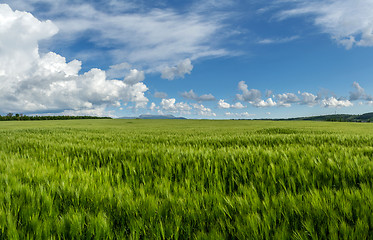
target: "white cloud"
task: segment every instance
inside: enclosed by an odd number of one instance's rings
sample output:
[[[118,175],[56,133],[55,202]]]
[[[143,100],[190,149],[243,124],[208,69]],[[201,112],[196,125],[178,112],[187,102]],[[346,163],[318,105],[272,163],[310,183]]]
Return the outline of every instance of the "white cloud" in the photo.
[[[183,92],[181,95],[182,97],[200,102],[203,101],[211,101],[215,100],[215,97],[211,94],[206,94],[199,96],[192,90],[188,91],[190,92]]]
[[[50,21],[41,22],[30,14],[25,12],[13,11],[7,4],[0,4],[0,46],[1,50],[0,61],[0,76],[4,76],[15,77],[26,74],[30,69],[35,68],[35,62],[34,60],[39,58],[37,47],[38,41],[50,38],[58,32],[57,26]]]
[[[238,109],[246,108],[245,107],[242,103],[238,102],[234,103],[236,104],[231,104],[227,103],[222,99],[220,99],[218,103],[218,107],[220,108],[227,109],[231,108]]]
[[[193,65],[191,64],[191,60],[187,58],[188,59],[186,59],[175,66],[171,67],[164,67],[161,72],[163,72],[162,73],[161,77],[164,79],[173,80],[176,78],[184,78],[184,75],[187,74],[191,74],[192,68],[193,70]]]
[[[254,116],[257,114],[251,114],[247,112],[240,113],[236,113],[226,112],[225,115],[230,117],[237,118],[249,118]]]
[[[372,101],[373,99],[371,95],[366,94],[365,89],[360,86],[359,83],[355,82],[354,81],[353,86],[355,89],[355,91],[351,92],[350,93],[350,99],[348,100],[352,101],[359,100],[359,99],[368,101]]]
[[[218,10],[224,10],[230,7],[235,5],[237,3],[233,0],[206,0],[204,1],[197,1],[191,6],[194,8],[196,8],[196,10],[203,12],[205,11],[209,13],[211,13],[211,11]]]
[[[231,108],[237,109],[241,109],[246,107],[241,103],[239,102],[236,102],[236,103],[231,105]]]
[[[313,106],[317,104],[318,103],[317,98],[317,96],[311,93],[306,92],[302,92],[304,93],[301,93],[301,100],[300,104],[311,106]]]
[[[192,104],[192,105],[197,112],[197,115],[204,116],[216,116],[216,114],[209,108],[208,108],[201,104]]]
[[[335,107],[333,108],[348,107],[353,106],[353,104],[348,100],[337,100],[337,99],[333,97],[329,97],[331,98],[323,99],[321,102],[321,106],[324,107]]]
[[[183,102],[177,103],[175,98],[172,98],[168,99],[162,99],[160,105],[162,109],[163,110],[175,113],[190,114],[190,112],[189,111],[193,108],[188,104]]]
[[[106,117],[110,117],[115,118],[117,117],[113,111],[107,111],[105,105],[101,106],[98,106],[92,109],[74,110],[66,110],[60,113],[57,113],[57,115],[74,116],[91,116]]]
[[[261,93],[260,91],[256,89],[252,89],[248,90],[248,86],[244,81],[240,81],[242,82],[239,82],[238,87],[242,92],[242,94],[237,94],[236,96],[238,100],[250,102],[249,103],[252,105],[256,107],[272,107],[277,106],[277,103],[271,98],[266,99],[268,100],[262,100],[261,97]]]
[[[322,0],[312,1],[300,0],[293,9],[284,11],[279,14],[279,18],[282,19],[303,15],[308,15],[312,18],[315,25],[320,27],[323,32],[330,34],[335,41],[349,49],[354,46],[373,46],[373,1],[369,0],[332,0],[324,1]]]
[[[271,38],[273,39],[269,38],[263,39],[258,41],[259,44],[279,44],[284,43],[291,42],[295,40],[299,39],[299,36],[296,35],[296,36],[287,37],[283,38]]]
[[[175,102],[176,104],[176,99],[172,98],[170,99],[162,99],[161,103],[160,104],[162,108],[162,109],[167,110],[171,110],[172,108],[172,110],[176,109]]]
[[[273,107],[277,105],[278,104],[271,99],[273,98],[268,98],[268,99],[264,101],[265,100],[261,100],[256,102],[250,102],[253,106],[258,107]]]
[[[141,74],[136,78],[134,73],[130,74],[127,82],[116,80],[108,80],[105,72],[99,69],[93,69],[80,76],[81,62],[76,60],[67,63],[64,57],[52,52],[40,56],[38,49],[38,41],[52,37],[59,29],[50,21],[41,22],[29,13],[11,10],[7,4],[0,4],[0,10],[0,65],[0,112],[56,112],[73,111],[77,113],[82,112],[103,112],[102,108],[109,105],[116,106],[121,103],[132,102],[138,107],[146,105],[148,101],[144,94],[149,89],[141,81]]]
[[[256,89],[252,89],[248,90],[248,86],[244,81],[240,81],[238,84],[238,88],[242,91],[242,94],[238,94],[236,95],[237,99],[242,100],[240,101],[256,102],[261,100],[261,93],[260,91]]]
[[[145,76],[143,71],[139,71],[136,69],[132,69],[128,75],[124,78],[124,81],[126,84],[133,85],[142,81],[145,79]]]
[[[42,0],[4,0],[18,9],[37,12],[44,18],[52,19],[61,30],[59,35],[56,36],[50,44],[72,42],[84,35],[89,43],[101,47],[107,47],[113,50],[104,52],[114,58],[114,62],[128,62],[136,66],[140,65],[143,70],[160,70],[159,66],[170,66],[188,57],[192,60],[203,57],[212,57],[230,55],[228,51],[220,47],[229,34],[226,30],[228,26],[223,22],[233,14],[227,12],[213,11],[204,12],[195,7],[178,11],[169,7],[162,6],[161,2],[154,2],[145,4],[140,1],[120,1],[116,0],[102,1]],[[75,53],[79,56],[83,53]]]
[[[278,105],[281,106],[290,107],[292,103],[296,103],[300,100],[296,94],[292,93],[285,93],[281,94],[278,94],[276,97],[278,101]]]
[[[274,95],[272,91],[266,91],[267,100],[261,98],[261,91],[254,89],[249,90],[247,84],[243,81],[238,83],[238,87],[242,92],[242,94],[236,94],[237,99],[245,101],[249,103],[253,106],[258,108],[273,107],[277,106],[278,107],[284,106],[285,107],[291,107],[292,104],[306,105],[310,106],[314,106],[319,104],[323,107],[348,107],[354,105],[349,101],[361,99],[368,101],[373,101],[373,97],[365,93],[365,90],[357,83],[355,81],[353,85],[356,90],[354,92],[350,92],[350,100],[346,100],[343,98],[336,99],[335,97],[329,97],[329,91],[320,92],[317,96],[311,93],[298,91],[298,94],[292,93],[286,93]],[[218,103],[218,107],[224,109],[237,108],[241,108],[244,106],[240,103],[235,103],[239,105],[235,106],[225,102],[224,100],[220,99]],[[268,96],[272,95],[272,97]]]
[[[218,103],[218,107],[221,108],[226,109],[228,109],[232,106],[228,103],[227,103],[222,99],[220,99]]]
[[[122,63],[110,66],[109,70],[107,72],[107,76],[111,78],[122,78],[129,72],[127,71],[131,69],[131,65],[129,63],[125,62],[123,63]]]
[[[152,102],[149,108],[151,111],[155,110],[156,108],[156,104],[153,102]]]

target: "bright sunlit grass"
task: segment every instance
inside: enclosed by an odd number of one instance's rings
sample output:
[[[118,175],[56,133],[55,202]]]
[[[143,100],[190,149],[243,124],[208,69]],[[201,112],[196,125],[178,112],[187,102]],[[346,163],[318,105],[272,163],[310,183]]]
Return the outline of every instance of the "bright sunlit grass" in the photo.
[[[79,239],[201,239],[209,238],[222,239],[364,239],[373,235],[373,160],[373,125],[352,123],[243,121],[169,120],[74,120],[68,121],[18,122],[0,122],[0,239],[48,239],[52,238]]]

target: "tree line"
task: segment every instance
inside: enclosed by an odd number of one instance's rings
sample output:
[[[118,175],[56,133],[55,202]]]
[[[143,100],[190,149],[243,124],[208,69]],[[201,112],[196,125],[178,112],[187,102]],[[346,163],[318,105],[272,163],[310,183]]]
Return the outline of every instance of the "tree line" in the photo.
[[[39,120],[63,120],[82,119],[111,119],[110,117],[106,117],[86,116],[37,116],[39,115],[33,116],[28,116],[23,114],[19,114],[7,113],[9,114],[2,116],[1,114],[0,117],[0,121],[20,121]]]

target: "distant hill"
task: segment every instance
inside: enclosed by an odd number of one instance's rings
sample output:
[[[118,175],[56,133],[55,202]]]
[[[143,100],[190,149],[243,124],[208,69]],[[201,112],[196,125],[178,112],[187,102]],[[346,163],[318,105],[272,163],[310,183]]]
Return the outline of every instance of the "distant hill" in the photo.
[[[122,117],[119,119],[187,119],[183,117],[176,117],[172,115],[148,115],[144,114],[137,117]]]
[[[348,122],[373,122],[373,112],[369,113],[366,113],[361,115],[343,114],[324,115],[308,117],[291,118],[287,119],[275,119],[278,120],[300,120],[319,121],[329,121]]]

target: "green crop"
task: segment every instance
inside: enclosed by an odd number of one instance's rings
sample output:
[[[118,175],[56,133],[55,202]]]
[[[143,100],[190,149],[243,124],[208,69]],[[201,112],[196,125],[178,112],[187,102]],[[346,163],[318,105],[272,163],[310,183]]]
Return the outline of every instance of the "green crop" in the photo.
[[[0,122],[0,239],[370,239],[373,235],[373,128],[371,124],[354,123],[246,121],[167,120],[69,120],[65,121],[23,122]]]

